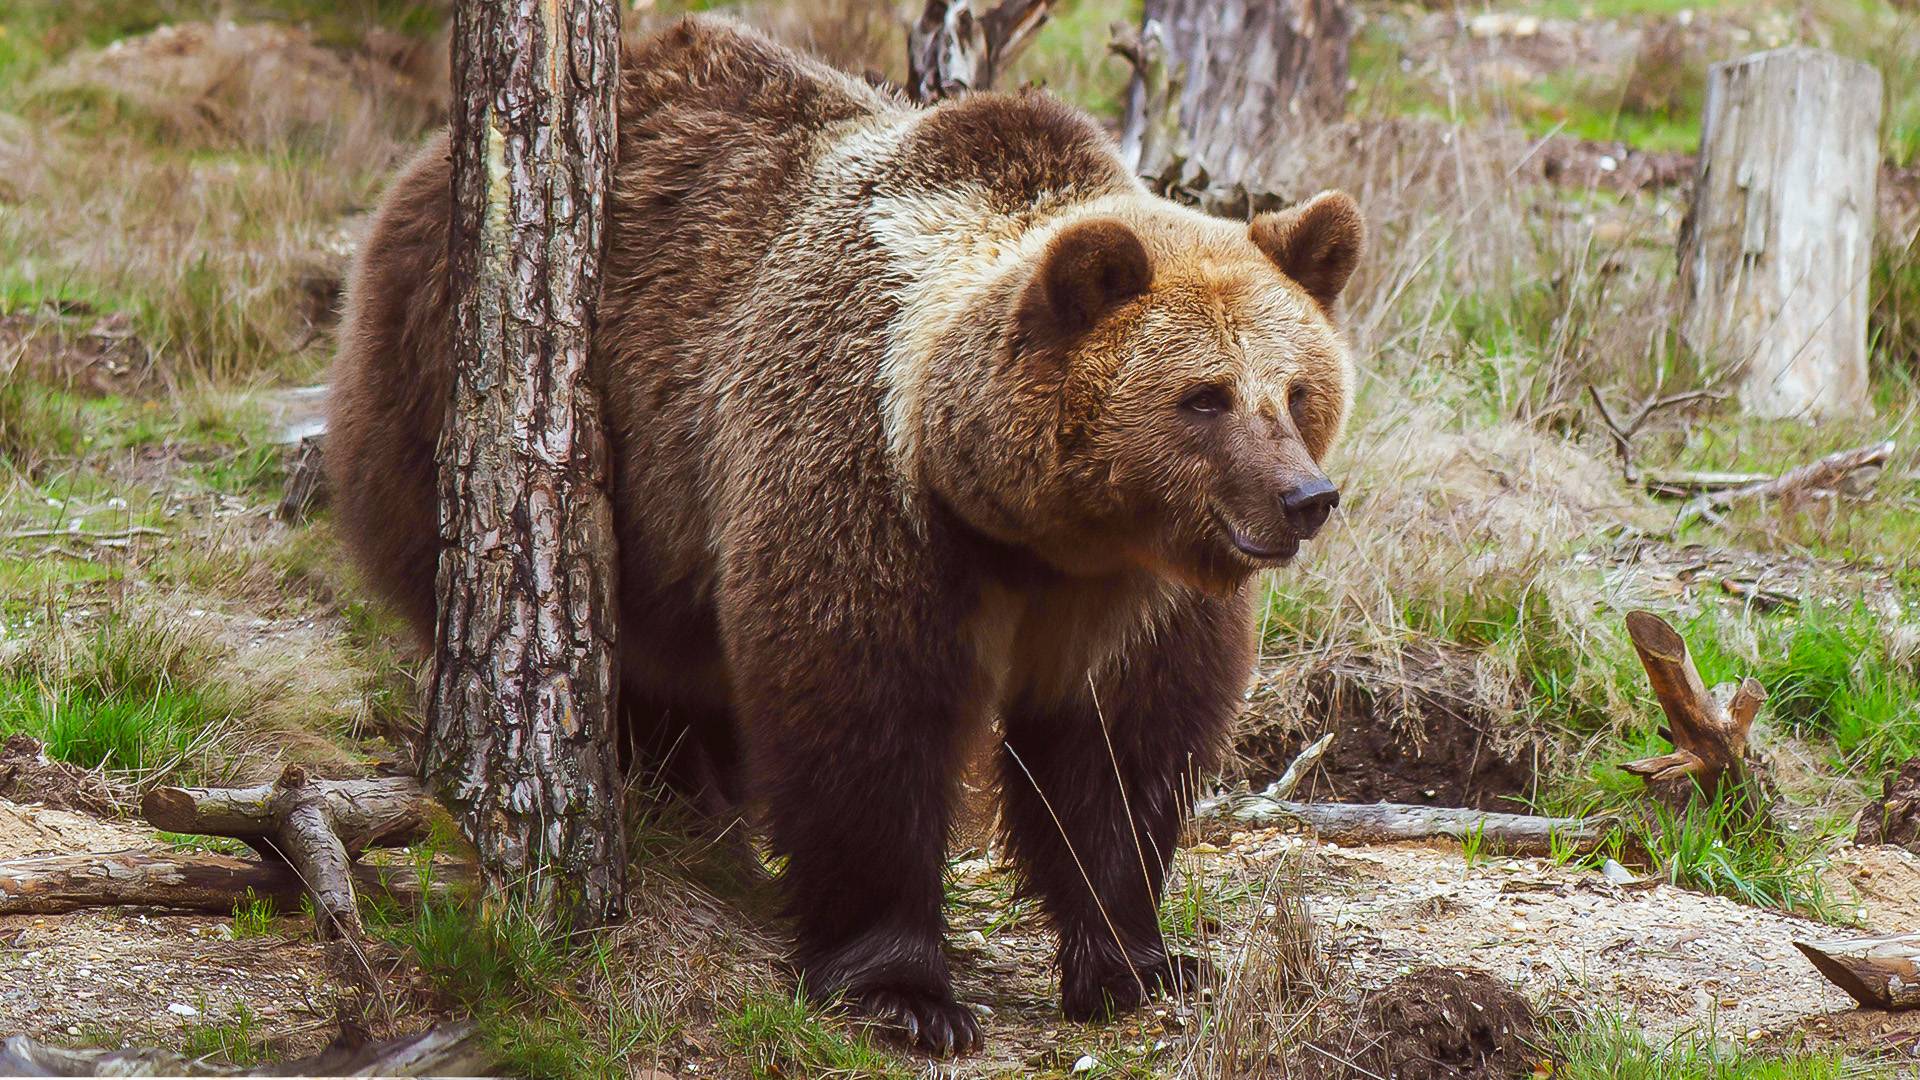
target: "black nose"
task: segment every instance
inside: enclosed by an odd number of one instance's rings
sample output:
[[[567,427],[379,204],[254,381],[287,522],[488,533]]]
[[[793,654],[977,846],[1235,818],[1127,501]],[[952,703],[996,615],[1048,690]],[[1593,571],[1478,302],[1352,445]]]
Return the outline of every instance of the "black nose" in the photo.
[[[1310,539],[1319,531],[1332,511],[1339,503],[1339,492],[1326,477],[1314,477],[1284,492],[1281,501],[1290,526],[1301,539]]]

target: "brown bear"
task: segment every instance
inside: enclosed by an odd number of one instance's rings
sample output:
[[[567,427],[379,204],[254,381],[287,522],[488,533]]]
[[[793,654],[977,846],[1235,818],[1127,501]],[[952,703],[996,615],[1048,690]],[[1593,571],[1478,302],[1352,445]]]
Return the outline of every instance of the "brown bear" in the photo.
[[[1075,1019],[1127,1008],[1194,975],[1193,960],[1168,956],[1155,913],[1194,777],[1213,767],[1253,666],[1256,573],[1287,562],[1338,502],[1320,466],[1350,407],[1352,363],[1332,311],[1362,248],[1362,220],[1350,198],[1330,193],[1248,223],[1213,219],[1150,195],[1093,120],[1041,94],[976,93],[922,109],[732,25],[695,18],[631,47],[624,61],[618,157],[592,357],[608,425],[618,557],[623,722],[701,761],[696,773],[758,811],[784,867],[781,880],[804,989],[893,1021],[924,1049],[967,1052],[980,1042],[976,1018],[953,997],[943,947],[943,860],[964,753],[996,722],[1005,849],[1058,933],[1063,1009]],[[449,386],[448,143],[441,136],[396,181],[354,266],[333,383],[328,465],[342,537],[372,580],[430,641],[435,615],[435,446]]]

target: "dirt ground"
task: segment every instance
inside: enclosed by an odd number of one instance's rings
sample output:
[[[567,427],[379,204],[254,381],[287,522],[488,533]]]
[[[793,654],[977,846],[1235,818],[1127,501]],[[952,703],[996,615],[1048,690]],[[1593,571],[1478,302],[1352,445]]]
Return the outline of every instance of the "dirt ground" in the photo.
[[[231,918],[126,909],[108,909],[47,916],[0,916],[0,1035],[26,1034],[52,1042],[100,1046],[187,1046],[193,1028],[247,1024],[255,1037],[287,1056],[297,1056],[325,1045],[332,1038],[336,1001],[343,992],[320,945],[296,935],[300,920],[283,920],[285,931],[235,940]],[[86,814],[0,801],[0,861],[55,854],[168,848],[151,829]]]
[[[1431,966],[1484,972],[1518,989],[1537,1011],[1570,1007],[1627,1016],[1656,1040],[1699,1031],[1763,1046],[1837,1043],[1854,1049],[1899,1050],[1920,1040],[1920,1017],[1890,1018],[1863,1013],[1801,960],[1791,941],[1844,936],[1849,931],[1654,882],[1614,885],[1599,873],[1533,859],[1488,858],[1470,864],[1453,845],[1398,845],[1343,848],[1275,830],[1233,831],[1212,823],[1180,858],[1181,876],[1170,889],[1176,904],[1196,878],[1210,897],[1187,945],[1229,965],[1279,887],[1299,891],[1339,982],[1374,1009],[1395,980]],[[244,1002],[255,1037],[290,1055],[325,1044],[344,987],[298,919],[280,920],[272,934],[235,940],[231,919],[109,909],[58,916],[0,916],[0,1031],[71,1043],[183,1047],[196,1027],[235,1022]],[[1085,1057],[1172,1060],[1196,1016],[1191,1004],[1167,1003],[1112,1025],[1072,1025],[1059,1018],[1050,939],[1030,908],[1009,905],[1007,870],[994,860],[977,858],[955,864],[955,977],[963,998],[984,1014],[988,1052],[955,1067],[955,1076],[1001,1076],[1034,1069],[1068,1069]],[[1863,928],[1891,933],[1920,926],[1920,857],[1896,847],[1843,847],[1832,859],[1829,883],[1856,907]],[[82,813],[0,801],[0,860],[50,853],[166,847],[148,828]],[[1470,1039],[1459,1052],[1479,1053]]]

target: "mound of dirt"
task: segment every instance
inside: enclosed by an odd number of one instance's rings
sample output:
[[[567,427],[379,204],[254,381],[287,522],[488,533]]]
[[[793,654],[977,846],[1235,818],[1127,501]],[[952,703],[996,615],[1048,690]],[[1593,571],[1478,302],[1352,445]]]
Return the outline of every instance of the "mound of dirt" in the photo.
[[[275,148],[326,133],[378,125],[378,115],[389,111],[415,126],[424,126],[443,109],[444,89],[436,77],[416,70],[399,48],[382,38],[355,52],[336,51],[316,43],[305,30],[287,25],[186,22],[162,26],[146,34],[116,42],[99,51],[78,54],[47,76],[52,88],[108,93],[145,111],[172,141],[219,147]]]
[[[1247,781],[1257,789],[1277,778],[1303,747],[1330,729],[1336,736],[1318,767],[1310,773],[1294,797],[1320,801],[1401,803],[1509,810],[1532,790],[1535,779],[1530,761],[1494,736],[1509,708],[1498,689],[1484,685],[1471,652],[1435,643],[1417,643],[1388,659],[1354,651],[1324,655],[1263,671],[1237,743]]]
[[[114,792],[100,775],[48,758],[40,742],[23,734],[16,734],[0,745],[0,798],[18,804],[37,804],[51,808],[111,816],[114,812]]]
[[[1881,800],[1866,807],[1860,814],[1855,842],[1862,845],[1879,844],[1897,845],[1920,855],[1920,757],[1909,759],[1896,775],[1886,779]]]
[[[1354,1020],[1341,1031],[1316,1041],[1304,1074],[1317,1080],[1345,1080],[1364,1077],[1393,1077],[1399,1080],[1505,1080],[1529,1074],[1532,1064],[1540,1058],[1538,1020],[1527,1000],[1514,988],[1485,973],[1471,969],[1427,967],[1402,976],[1362,1003]]]

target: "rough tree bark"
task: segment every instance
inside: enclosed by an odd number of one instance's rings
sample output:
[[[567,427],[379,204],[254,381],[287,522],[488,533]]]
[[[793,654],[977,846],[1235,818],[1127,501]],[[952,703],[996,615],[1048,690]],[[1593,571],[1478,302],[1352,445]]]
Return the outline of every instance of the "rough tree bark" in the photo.
[[[472,838],[490,893],[510,887],[566,924],[587,927],[618,916],[623,900],[624,855],[610,727],[614,690],[614,541],[605,489],[606,448],[587,355],[603,245],[603,203],[614,161],[619,14],[615,0],[462,0],[455,16],[451,272],[455,311],[455,377],[449,420],[439,445],[442,555],[438,570],[439,619],[424,770]]]
[[[1155,100],[1154,75],[1137,62],[1122,130],[1123,152],[1139,174],[1177,186],[1205,186],[1204,178],[1238,184],[1251,190],[1268,188],[1299,132],[1338,119],[1344,111],[1349,75],[1349,48],[1354,27],[1349,0],[1145,0],[1140,41],[1150,50],[1165,48],[1162,87],[1173,87],[1187,160],[1171,160],[1175,140],[1153,137],[1168,125],[1152,112]]]
[[[1873,66],[1814,49],[1793,46],[1711,66],[1693,199],[1678,242],[1684,305],[1682,334],[1695,350],[1743,368],[1739,397],[1744,407],[1760,416],[1808,418],[1868,412],[1867,335],[1869,259],[1875,220],[1882,77]]]

